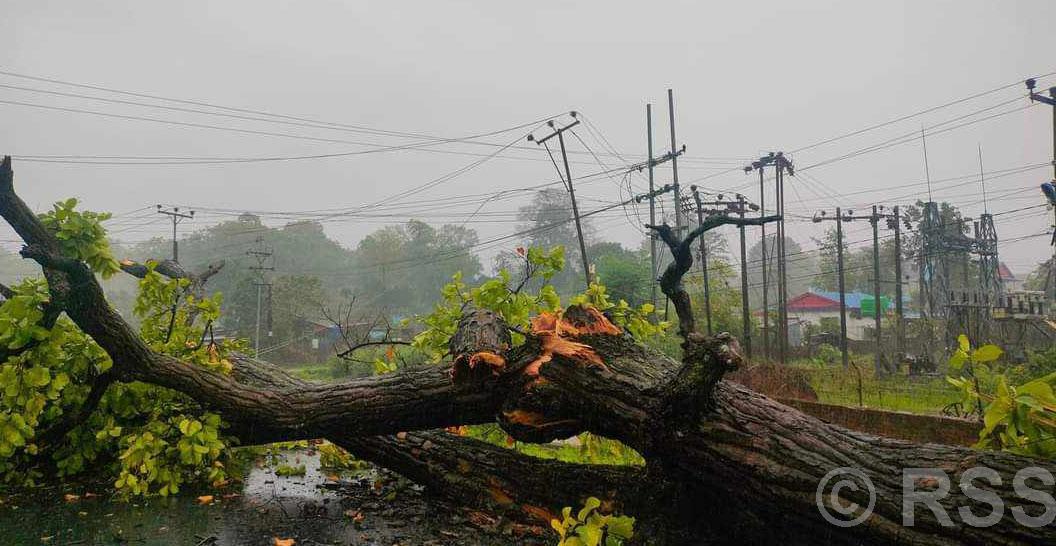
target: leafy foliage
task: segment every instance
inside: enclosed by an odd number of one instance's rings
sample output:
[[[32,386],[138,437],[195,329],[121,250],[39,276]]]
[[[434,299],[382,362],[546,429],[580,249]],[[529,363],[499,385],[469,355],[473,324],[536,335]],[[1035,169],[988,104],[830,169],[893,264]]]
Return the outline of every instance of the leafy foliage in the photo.
[[[615,303],[610,300],[605,286],[598,283],[592,283],[587,291],[571,299],[571,305],[588,305],[610,315],[615,323],[626,328],[631,334],[640,339],[646,339],[662,334],[670,325],[668,321],[650,322],[649,317],[655,314],[655,307],[650,303],[645,303],[636,308],[632,307],[626,300],[621,299]]]
[[[218,487],[227,479],[220,453],[228,447],[220,437],[220,416],[210,413],[204,413],[201,420],[183,415],[159,415],[153,418],[138,432],[122,436],[120,442],[124,450],[119,457],[121,468],[114,487],[127,494],[143,495],[154,493],[164,496],[179,492],[180,485],[190,477],[204,477]],[[98,431],[97,437],[109,436],[116,432],[120,436],[121,428]]]
[[[545,459],[553,459],[567,462],[606,465],[644,466],[645,460],[637,451],[621,442],[586,432],[576,435],[577,442],[554,442],[546,444],[540,444],[516,441],[495,423],[470,426],[452,427],[451,431],[460,435],[484,441],[496,446],[511,449],[523,454]]]
[[[416,317],[426,328],[413,340],[413,346],[437,361],[445,355],[447,342],[454,333],[463,310],[469,305],[496,312],[515,330],[526,330],[531,317],[542,312],[553,312],[562,308],[561,298],[551,284],[543,284],[535,294],[526,289],[534,279],[548,281],[564,267],[564,247],[558,246],[547,251],[539,248],[518,249],[517,254],[522,259],[523,275],[517,286],[512,285],[512,276],[508,269],[499,270],[498,276],[470,289],[464,281],[460,272],[441,290],[441,299],[430,314]],[[643,338],[660,334],[670,325],[665,322],[652,323],[648,318],[656,312],[650,303],[634,308],[622,299],[615,303],[610,300],[603,285],[593,282],[587,292],[571,298],[571,303],[591,305],[611,315],[615,323],[628,329],[632,334]],[[514,330],[512,334],[514,344],[522,343],[525,338]]]
[[[65,256],[85,261],[92,270],[104,278],[108,278],[121,269],[112,255],[102,222],[112,217],[109,213],[81,212],[74,210],[78,202],[74,197],[54,204],[53,210],[40,215],[40,219],[46,228],[53,233],[60,243]]]
[[[1056,457],[1056,395],[1053,390],[1056,385],[1056,373],[1052,373],[1016,386],[1010,385],[1006,375],[991,368],[991,364],[999,359],[1003,353],[996,345],[986,345],[973,349],[967,337],[961,334],[958,339],[958,347],[949,360],[950,370],[960,373],[959,377],[948,377],[950,383],[962,390],[966,404],[986,405],[982,412],[984,428],[980,433],[980,441],[977,447],[995,447],[1018,454],[1049,458]]]
[[[306,466],[303,464],[298,465],[280,464],[275,470],[276,475],[281,477],[302,476],[306,474]]]
[[[357,459],[345,450],[338,446],[325,440],[317,447],[320,458],[320,466],[322,469],[342,471],[353,471],[362,470],[369,467],[369,463]]]
[[[204,410],[198,403],[176,391],[142,383],[111,382],[105,376],[113,365],[107,354],[66,317],[60,317],[50,329],[43,321],[50,296],[45,279],[32,278],[12,287],[16,295],[0,304],[0,345],[9,353],[0,368],[0,476],[7,485],[32,485],[48,472],[60,477],[76,475],[88,469],[114,476],[116,489],[124,495],[176,494],[184,483],[224,483],[228,478],[224,463],[231,458],[230,439],[223,436],[220,416]],[[198,300],[187,293],[187,280],[168,280],[151,269],[141,282],[135,308],[142,321],[142,338],[153,349],[223,373],[230,371],[228,352],[241,346],[238,342],[206,343],[206,333],[219,315],[220,296]],[[46,227],[55,233],[66,257],[83,260],[97,273],[105,277],[120,269],[110,252],[101,223],[109,215],[75,211],[76,200],[66,200],[41,217]],[[50,429],[69,425],[62,436],[48,439]],[[87,406],[90,393],[98,387],[100,393],[94,407]]]
[[[589,497],[582,508],[573,518],[572,507],[565,507],[562,512],[562,519],[551,519],[551,526],[560,536],[559,546],[619,546],[632,538],[635,518],[626,516],[604,515],[598,511],[601,501],[595,497]]]
[[[225,340],[218,343],[205,340],[211,326],[219,319],[222,299],[219,293],[210,297],[199,299],[187,291],[189,284],[188,279],[169,279],[154,271],[155,263],[148,263],[148,272],[139,283],[140,290],[135,303],[134,311],[141,320],[141,336],[153,350],[229,374],[232,364],[223,356],[231,351],[245,349],[245,342]]]
[[[50,330],[41,325],[45,305],[50,299],[44,279],[29,279],[12,287],[16,295],[0,304],[0,345],[12,353],[0,367],[0,467],[3,482],[18,485],[33,485],[43,473],[32,463],[41,448],[37,442],[37,436],[55,424],[63,415],[73,412],[87,396],[89,388],[84,383],[112,366],[109,357],[93,342],[64,317],[60,318]],[[62,452],[56,456],[60,472],[77,465],[84,456],[94,453],[91,449]]]

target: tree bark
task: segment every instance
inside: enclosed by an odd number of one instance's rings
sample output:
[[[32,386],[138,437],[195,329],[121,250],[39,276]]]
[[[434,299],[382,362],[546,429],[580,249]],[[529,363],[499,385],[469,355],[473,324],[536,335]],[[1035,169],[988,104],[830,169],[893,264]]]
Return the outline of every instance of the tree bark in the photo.
[[[245,442],[324,437],[434,487],[445,487],[458,496],[522,497],[525,505],[547,507],[579,500],[575,490],[598,491],[613,485],[626,510],[641,518],[649,540],[662,541],[671,537],[649,522],[686,520],[709,527],[708,541],[736,543],[780,540],[793,543],[1024,544],[1055,541],[1053,527],[1033,528],[1018,525],[1009,508],[1024,505],[1037,514],[1042,504],[1017,497],[1011,486],[1016,471],[1029,466],[1056,472],[1051,463],[1000,453],[882,439],[831,426],[720,377],[741,364],[736,342],[727,335],[701,337],[679,309],[684,355],[680,362],[648,350],[592,309],[571,308],[562,316],[538,316],[525,344],[511,348],[500,317],[470,308],[450,346],[455,366],[424,366],[368,378],[325,384],[299,380],[280,370],[242,358],[229,376],[152,352],[106,301],[97,281],[85,264],[62,255],[61,247],[13,190],[9,157],[0,166],[0,214],[27,243],[21,254],[41,264],[55,303],[112,357],[117,380],[139,380],[178,390],[221,413]],[[643,483],[626,469],[578,468],[539,461],[461,439],[421,435],[378,439],[382,435],[498,420],[514,438],[540,443],[585,430],[616,439],[638,450],[650,462],[644,478],[656,486],[628,489]],[[830,470],[851,466],[865,475],[876,488],[875,511],[861,526],[839,528],[823,520],[814,499],[819,484]],[[902,526],[902,468],[944,468],[956,485],[941,502],[954,520],[944,527],[929,509],[917,506],[915,527]],[[966,469],[985,465],[1002,477],[999,487],[975,483],[1007,502],[1003,517],[992,527],[969,528],[955,510],[966,506],[981,516],[990,513],[992,506],[969,497],[956,486]],[[842,490],[839,497],[865,506],[868,502],[862,491]]]

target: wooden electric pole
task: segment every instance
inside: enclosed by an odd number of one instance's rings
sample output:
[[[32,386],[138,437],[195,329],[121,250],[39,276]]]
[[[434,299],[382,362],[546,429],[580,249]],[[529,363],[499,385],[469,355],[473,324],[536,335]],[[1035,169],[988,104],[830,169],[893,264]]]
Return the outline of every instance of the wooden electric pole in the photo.
[[[895,317],[896,359],[901,359],[904,354],[905,349],[904,334],[903,305],[901,232],[901,217],[899,208],[896,204],[893,208],[892,220],[893,219],[895,254]]]
[[[902,333],[901,273],[901,236],[898,207],[895,207],[893,215],[882,213],[883,206],[873,205],[870,215],[855,215],[849,210],[842,214],[838,208],[836,217],[837,225],[838,250],[837,255],[841,304],[841,317],[845,315],[843,267],[842,223],[857,220],[868,220],[872,226],[873,244],[873,287],[875,342],[874,369],[877,377],[889,372],[883,361],[882,326],[882,316],[884,309],[881,286],[882,278],[880,263],[880,253],[879,228],[881,219],[888,219],[888,227],[895,228],[895,261],[896,332],[897,344],[902,347]],[[814,221],[818,222],[828,219],[823,211],[820,216],[815,216]]]
[[[1048,97],[1034,91],[1036,81],[1032,78],[1025,81],[1028,91],[1031,100],[1041,102],[1052,107],[1053,133],[1053,165],[1054,171],[1052,184],[1056,184],[1056,87],[1050,87]],[[1050,261],[1048,286],[1051,291],[1051,295],[1047,290],[1046,296],[1050,297],[1050,314],[1056,314],[1056,207],[1054,207],[1054,218],[1052,244],[1053,253]]]
[[[761,250],[762,294],[761,302],[763,314],[762,329],[762,353],[764,358],[769,359],[770,355],[769,312],[769,264],[767,248],[767,240],[766,223],[760,225],[761,233],[760,246]],[[743,168],[746,174],[758,170],[760,187],[759,208],[760,216],[766,216],[765,195],[765,167],[774,163],[777,154],[771,153],[766,156],[761,157],[750,165]]]
[[[256,259],[257,265],[248,267],[258,275],[258,280],[254,283],[257,288],[256,331],[254,342],[254,356],[259,357],[260,349],[262,314],[263,287],[268,287],[270,295],[271,284],[265,281],[265,271],[274,271],[274,265],[266,265],[273,256],[273,251],[264,245],[262,236],[258,236],[256,240],[258,248],[246,252],[246,254],[252,256]],[[269,318],[271,314],[269,306]]]
[[[177,228],[178,223],[184,219],[190,219],[194,217],[195,211],[191,211],[187,214],[179,212],[179,207],[175,207],[171,210],[165,210],[161,204],[156,205],[157,212],[171,217],[172,223],[172,253],[174,262],[178,262],[178,251]]]
[[[735,214],[743,218],[747,211],[753,211],[758,210],[758,206],[747,202],[743,195],[737,194],[735,200],[727,200],[720,193],[714,201],[701,201],[699,189],[695,186],[691,186],[698,220],[698,224],[703,224],[705,218],[714,215],[725,215]],[[739,229],[740,235],[741,257],[742,312],[743,340],[750,359],[751,353],[750,330],[750,312],[748,306],[747,250],[744,229]],[[704,285],[705,313],[709,336],[713,331],[710,300],[710,284],[707,249],[702,236],[700,244],[700,250]]]
[[[681,216],[682,212],[680,187],[678,179],[677,156],[684,152],[685,148],[684,145],[680,151],[676,144],[675,121],[673,94],[672,88],[667,90],[668,97],[670,136],[670,149],[669,154],[672,167],[672,180],[674,203],[675,225],[675,232],[680,237],[684,236],[681,230],[683,225]]]
[[[741,277],[742,305],[742,336],[748,360],[751,361],[752,357],[751,322],[750,314],[747,265],[747,259],[746,238],[745,225],[739,226],[740,245]],[[746,211],[746,200],[743,195],[737,194],[739,218],[744,218]]]
[[[650,225],[657,225],[656,218],[655,198],[652,193],[655,191],[654,176],[653,147],[652,134],[652,127],[651,104],[646,104],[646,111],[647,133],[647,157],[649,193],[649,211]],[[650,271],[651,283],[651,300],[654,310],[657,309],[657,305],[658,277],[659,273],[657,265],[657,250],[656,237],[654,232],[650,231],[649,235],[651,267]]]
[[[636,197],[637,202],[648,198],[650,207],[650,225],[657,225],[656,212],[656,198],[664,193],[673,189],[674,185],[666,185],[658,190],[655,186],[654,167],[669,161],[673,161],[685,152],[685,145],[680,149],[669,152],[659,157],[654,157],[652,126],[651,104],[646,104],[647,137],[647,158],[645,162],[637,165],[639,172],[644,168],[648,168],[649,193]],[[657,308],[658,294],[659,259],[655,233],[650,233],[651,285],[651,300],[655,309]],[[679,206],[679,198],[676,194],[675,201],[676,207]],[[676,211],[676,223],[680,221],[680,214]]]
[[[777,212],[780,219],[777,226],[778,235],[777,240],[778,283],[779,357],[780,363],[785,363],[788,354],[789,342],[789,333],[787,308],[788,296],[786,250],[784,180],[784,174],[794,175],[793,165],[781,152],[777,152],[775,161]]]
[[[849,357],[847,335],[846,301],[845,292],[843,248],[843,235],[842,228],[843,218],[841,214],[841,210],[838,206],[835,210],[835,216],[831,218],[827,217],[826,212],[822,211],[814,216],[813,221],[819,223],[824,220],[831,220],[836,222],[837,279],[839,298],[840,336],[839,341],[843,366],[846,370],[849,366]]]
[[[874,369],[877,376],[886,375],[886,368],[883,364],[881,321],[883,306],[881,296],[880,246],[879,241],[879,222],[881,218],[877,205],[873,205],[870,219],[873,233],[873,269],[875,334],[876,342],[874,361]]]
[[[703,279],[703,291],[706,322],[706,331],[708,335],[713,335],[710,297],[710,287],[708,271],[708,265],[707,248],[704,235],[699,236],[699,249]],[[704,213],[698,189],[696,185],[692,185],[691,188],[697,213],[698,225],[703,225],[704,219]]]
[[[548,122],[548,126],[555,130],[551,134],[535,141],[534,135],[528,135],[527,139],[545,147],[552,160],[552,154],[545,142],[556,136],[559,142],[565,174],[563,178],[569,192],[581,255],[586,283],[585,287],[589,289],[592,280],[578,206],[574,191],[563,133],[581,123],[577,118],[577,112],[573,111],[569,114],[575,121],[558,129],[552,120]]]

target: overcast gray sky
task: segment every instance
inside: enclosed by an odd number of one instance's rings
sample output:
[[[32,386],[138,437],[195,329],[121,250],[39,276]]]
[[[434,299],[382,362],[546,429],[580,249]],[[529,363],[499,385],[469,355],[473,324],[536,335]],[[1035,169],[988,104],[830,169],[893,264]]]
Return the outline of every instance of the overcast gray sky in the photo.
[[[459,2],[79,1],[7,1],[0,23],[0,67],[2,71],[341,124],[330,128],[271,123],[40,93],[44,90],[193,109],[206,108],[1,75],[0,86],[0,100],[259,132],[255,134],[0,103],[0,152],[17,155],[220,158],[263,158],[341,154],[423,142],[422,137],[364,132],[349,126],[437,137],[461,137],[515,127],[573,109],[590,121],[576,132],[611,170],[640,159],[645,151],[644,104],[654,102],[657,148],[668,145],[665,89],[675,88],[678,140],[689,148],[679,178],[714,190],[747,189],[742,162],[771,150],[796,150],[812,143],[1056,70],[1055,1],[846,2]],[[522,138],[531,126],[477,139],[415,149],[298,160],[146,165],[16,162],[18,189],[30,204],[42,208],[62,197],[77,196],[90,208],[125,213],[111,224],[117,238],[132,242],[167,233],[165,221],[146,207],[165,202],[203,210],[185,229],[200,229],[234,211],[358,211],[325,219],[328,234],[349,246],[384,223],[412,216],[435,222],[466,222],[487,239],[515,232],[513,212],[529,198],[523,191],[484,201],[489,193],[553,182],[557,176],[545,153]],[[808,167],[934,125],[927,148],[935,198],[949,199],[972,216],[982,211],[977,148],[981,144],[985,171],[1002,171],[988,185],[990,211],[997,213],[1041,203],[1038,183],[1051,179],[1052,114],[1048,106],[1029,107],[1022,84],[872,131],[791,154],[801,173],[787,183],[788,211],[801,216],[838,205],[859,209],[876,201],[906,204],[926,195],[920,139],[824,165]],[[1021,238],[1046,231],[1052,213],[1037,208],[996,217],[1003,258],[1021,275],[1050,252],[1045,237]],[[578,181],[584,210],[596,210],[644,188],[644,178],[617,173]],[[640,238],[635,209],[616,208],[595,218],[604,237],[635,245]],[[574,178],[603,170],[578,139],[570,137]],[[497,153],[494,159],[398,199],[389,199]],[[807,247],[815,226],[795,220],[787,230]],[[265,215],[268,223],[280,224],[301,214]],[[851,240],[865,239],[868,225],[852,226]],[[658,183],[670,181],[670,170],[661,169]],[[1056,85],[1056,76],[1046,76],[1039,86]],[[498,148],[517,139],[524,149]],[[989,115],[994,118],[939,132]]]

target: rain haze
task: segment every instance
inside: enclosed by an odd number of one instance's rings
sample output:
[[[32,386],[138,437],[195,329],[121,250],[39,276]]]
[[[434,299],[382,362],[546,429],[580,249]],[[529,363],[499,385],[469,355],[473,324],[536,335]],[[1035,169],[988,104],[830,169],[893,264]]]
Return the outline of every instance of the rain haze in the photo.
[[[990,544],[1056,544],[1056,31],[1056,0],[553,1],[6,0],[0,26],[0,543],[17,545],[268,546],[349,545],[570,546]]]
[[[679,166],[681,182],[712,191],[741,191],[754,200],[759,189],[739,168],[765,152],[786,150],[801,173],[789,181],[787,212],[806,217],[820,209],[864,207],[877,201],[911,203],[928,195],[920,138],[830,163],[825,163],[934,125],[936,134],[927,140],[933,196],[953,202],[971,216],[983,211],[982,186],[963,183],[979,171],[978,148],[982,149],[984,171],[1002,175],[987,183],[990,210],[998,212],[1037,203],[1037,184],[1049,179],[1051,116],[1042,106],[1031,107],[1020,84],[853,137],[795,152],[814,143],[1056,70],[1047,23],[1056,13],[1053,2],[750,2],[733,4],[609,2],[546,3],[430,2],[387,4],[372,2],[10,2],[1,23],[0,62],[6,72],[339,124],[320,129],[287,119],[285,124],[143,107],[19,89],[25,88],[158,104],[155,100],[3,75],[1,148],[15,156],[26,199],[38,209],[67,196],[78,196],[86,207],[121,213],[160,203],[200,210],[184,229],[198,229],[243,211],[259,211],[270,225],[290,220],[267,213],[329,210],[347,214],[324,218],[327,234],[349,247],[380,224],[412,218],[472,226],[484,241],[516,231],[516,209],[531,197],[524,190],[480,201],[500,191],[557,182],[557,172],[544,150],[523,139],[530,130],[543,134],[541,122],[575,109],[589,122],[568,145],[584,213],[610,205],[646,190],[645,176],[618,170],[645,157],[645,103],[654,104],[654,139],[658,155],[670,147],[665,89],[674,89],[677,141],[688,148]],[[595,215],[602,237],[636,247],[648,210],[629,205]],[[1043,209],[994,218],[1003,241],[1042,233],[1051,222]],[[1023,276],[1043,258],[1043,236],[1001,244],[1002,258]],[[134,214],[112,236],[124,242],[166,235],[166,218]],[[27,156],[100,156],[159,158],[136,166],[123,159],[44,163]],[[331,157],[271,161],[167,164],[165,158],[286,158],[322,155]],[[800,221],[788,233],[809,248],[816,228]],[[425,137],[461,138],[513,128],[501,134],[422,146]],[[436,198],[476,196],[470,204],[436,207]],[[670,182],[670,168],[657,168],[657,184]],[[195,124],[183,125],[116,117],[111,114]],[[161,103],[190,110],[210,110],[191,103]],[[996,114],[1002,115],[939,133],[943,129]],[[1042,91],[1056,81],[1050,75],[1039,80]]]

